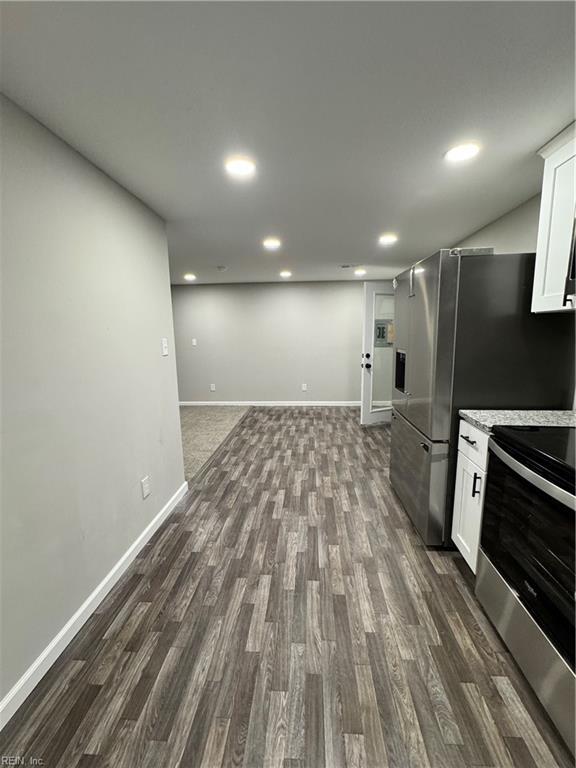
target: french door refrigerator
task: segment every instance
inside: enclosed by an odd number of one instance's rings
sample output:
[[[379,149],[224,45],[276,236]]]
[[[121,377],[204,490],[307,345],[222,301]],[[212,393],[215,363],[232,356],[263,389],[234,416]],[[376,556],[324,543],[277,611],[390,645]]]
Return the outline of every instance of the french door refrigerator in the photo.
[[[458,410],[462,408],[533,409],[572,408],[574,384],[574,316],[570,313],[534,314],[530,312],[535,254],[494,254],[493,249],[443,249],[395,277],[395,329],[390,468],[390,482],[426,545],[441,545],[450,543],[453,492],[457,453]]]

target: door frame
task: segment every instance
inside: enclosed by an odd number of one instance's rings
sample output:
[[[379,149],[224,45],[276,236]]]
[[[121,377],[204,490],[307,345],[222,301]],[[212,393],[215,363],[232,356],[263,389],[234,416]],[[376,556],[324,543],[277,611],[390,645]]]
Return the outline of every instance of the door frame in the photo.
[[[392,406],[391,402],[384,406],[377,408],[372,408],[372,394],[373,390],[372,363],[374,359],[374,332],[375,310],[375,296],[383,294],[393,297],[394,291],[391,279],[384,281],[366,281],[363,285],[363,315],[362,338],[361,377],[361,425],[366,426],[389,423],[391,419]],[[370,367],[366,368],[366,362]]]

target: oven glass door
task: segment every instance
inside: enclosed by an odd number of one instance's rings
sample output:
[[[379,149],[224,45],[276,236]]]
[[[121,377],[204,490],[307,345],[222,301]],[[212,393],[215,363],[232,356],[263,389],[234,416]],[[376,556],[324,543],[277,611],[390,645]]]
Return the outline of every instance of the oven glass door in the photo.
[[[505,454],[498,447],[490,449],[481,540],[482,549],[557,649],[574,670],[574,588],[574,509],[534,485],[511,468]]]

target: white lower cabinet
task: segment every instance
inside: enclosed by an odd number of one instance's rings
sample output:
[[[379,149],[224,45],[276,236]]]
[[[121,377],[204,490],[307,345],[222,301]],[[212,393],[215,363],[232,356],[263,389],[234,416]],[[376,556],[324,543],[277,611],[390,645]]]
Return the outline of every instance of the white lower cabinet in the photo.
[[[478,466],[459,450],[458,455],[454,502],[452,532],[452,539],[473,572],[476,573],[476,568],[480,536],[486,472]]]

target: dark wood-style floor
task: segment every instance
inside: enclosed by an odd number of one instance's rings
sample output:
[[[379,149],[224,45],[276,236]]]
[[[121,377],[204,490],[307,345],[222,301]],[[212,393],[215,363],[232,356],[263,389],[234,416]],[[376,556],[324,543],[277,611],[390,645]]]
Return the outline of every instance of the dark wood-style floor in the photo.
[[[389,429],[360,429],[357,410],[340,408],[251,409],[192,487],[186,500],[163,526],[4,731],[0,754],[43,759],[47,768],[169,768],[274,767],[283,768],[445,768],[465,766],[543,768],[573,765],[555,732],[477,604],[454,553],[425,550],[391,491],[387,477]]]

